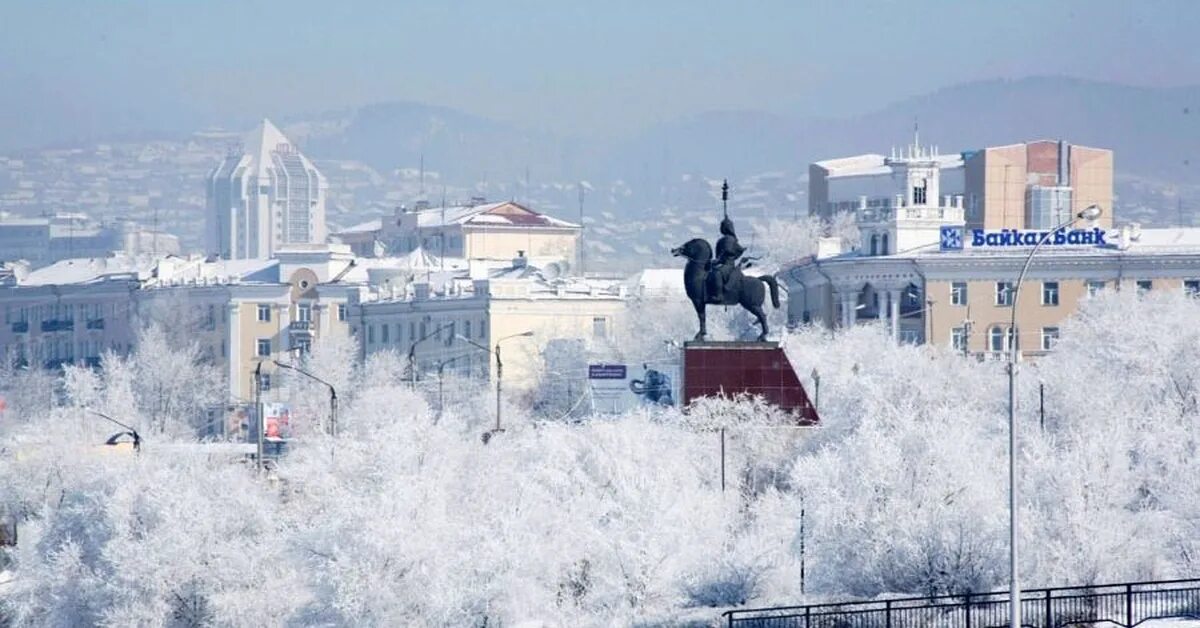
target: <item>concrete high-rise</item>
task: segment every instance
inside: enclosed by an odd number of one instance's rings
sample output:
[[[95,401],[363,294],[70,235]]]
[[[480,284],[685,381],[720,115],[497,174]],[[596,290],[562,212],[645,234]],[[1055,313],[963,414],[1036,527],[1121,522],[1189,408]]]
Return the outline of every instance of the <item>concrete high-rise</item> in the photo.
[[[317,244],[326,242],[327,230],[325,218],[327,182],[312,163],[269,120],[265,120],[250,134],[243,147],[233,151],[209,174],[206,184],[207,202],[206,251],[227,259],[270,258],[277,249],[290,244]]]

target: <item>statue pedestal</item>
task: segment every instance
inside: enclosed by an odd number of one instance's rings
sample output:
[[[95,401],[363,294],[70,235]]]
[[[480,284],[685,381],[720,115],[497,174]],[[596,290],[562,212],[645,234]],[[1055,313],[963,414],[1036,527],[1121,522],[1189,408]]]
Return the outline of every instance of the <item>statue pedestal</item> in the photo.
[[[818,415],[786,355],[777,342],[740,342],[693,341],[684,343],[683,360],[682,404],[686,405],[696,398],[716,396],[731,397],[743,393],[764,398],[767,402],[795,415],[800,425],[813,425],[819,422]]]

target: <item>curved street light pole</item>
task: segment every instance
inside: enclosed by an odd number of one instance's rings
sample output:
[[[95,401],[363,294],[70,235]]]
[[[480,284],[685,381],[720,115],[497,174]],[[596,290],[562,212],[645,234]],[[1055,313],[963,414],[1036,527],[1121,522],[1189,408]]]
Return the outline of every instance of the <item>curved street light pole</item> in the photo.
[[[432,331],[424,335],[411,343],[408,352],[407,357],[410,373],[410,388],[415,390],[417,375],[415,352],[417,345],[451,326],[450,324],[444,324],[436,328]]]
[[[1008,401],[1009,455],[1010,573],[1010,628],[1018,628],[1022,627],[1020,599],[1021,591],[1019,580],[1018,559],[1018,540],[1019,524],[1017,502],[1018,489],[1017,478],[1017,442],[1015,416],[1017,401],[1016,376],[1018,352],[1018,336],[1016,328],[1017,307],[1022,283],[1030,267],[1034,255],[1058,232],[1073,225],[1080,220],[1094,220],[1101,215],[1102,209],[1096,205],[1092,205],[1045,233],[1039,240],[1027,256],[1013,288],[1009,334],[1009,350],[1008,373],[1009,395]]]
[[[530,337],[534,335],[534,331],[527,331],[499,338],[495,343],[494,350],[480,344],[461,335],[457,335],[457,337],[486,352],[493,354],[496,359],[497,372],[496,389],[496,425],[494,429],[491,433],[496,433],[502,431],[501,424],[502,408],[501,404],[502,396],[502,383],[503,365],[501,357],[501,343],[512,338],[523,337]],[[485,433],[485,444],[490,437]]]
[[[89,407],[85,407],[84,410],[115,424],[126,430],[129,435],[134,439],[133,444],[135,452],[140,452],[140,448],[142,439],[136,429],[117,420],[107,415]],[[109,440],[106,444],[115,444],[113,436]],[[115,435],[120,436],[121,434]]]
[[[328,382],[298,367],[281,362],[277,360],[272,360],[273,363],[279,367],[297,372],[311,379],[328,387],[330,392],[330,436],[337,437],[337,407],[338,403],[336,390],[334,386]]]

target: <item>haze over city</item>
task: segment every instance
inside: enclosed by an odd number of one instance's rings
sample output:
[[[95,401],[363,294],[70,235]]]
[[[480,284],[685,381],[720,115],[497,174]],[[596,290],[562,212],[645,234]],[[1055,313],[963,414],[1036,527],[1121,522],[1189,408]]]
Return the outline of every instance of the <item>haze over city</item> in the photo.
[[[690,628],[1200,626],[1200,49],[1194,44],[1200,2],[685,2],[412,1],[0,2],[0,591],[0,626],[406,626]]]

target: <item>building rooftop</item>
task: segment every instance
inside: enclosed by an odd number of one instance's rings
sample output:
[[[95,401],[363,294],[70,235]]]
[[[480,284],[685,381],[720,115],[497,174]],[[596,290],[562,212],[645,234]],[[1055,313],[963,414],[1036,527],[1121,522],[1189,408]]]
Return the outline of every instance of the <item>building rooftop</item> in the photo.
[[[475,205],[464,205],[423,209],[413,212],[416,216],[418,227],[427,228],[454,225],[484,225],[534,227],[579,228],[579,225],[536,212],[514,201],[505,201]]]

